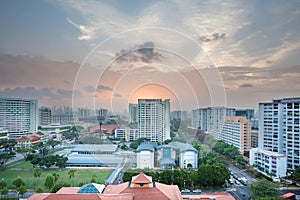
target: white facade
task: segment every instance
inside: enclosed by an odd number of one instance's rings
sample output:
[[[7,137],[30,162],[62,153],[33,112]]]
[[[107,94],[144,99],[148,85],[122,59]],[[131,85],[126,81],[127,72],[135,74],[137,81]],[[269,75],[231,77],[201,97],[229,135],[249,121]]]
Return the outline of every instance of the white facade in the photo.
[[[300,157],[299,153],[300,149],[299,117],[300,109],[300,97],[296,98],[287,98],[274,100],[271,102],[259,103],[259,123],[258,144],[258,148],[262,151],[267,151],[283,155],[286,155],[285,169],[294,169],[300,165]],[[250,160],[252,159],[255,165],[258,161],[252,158],[250,153]],[[283,162],[276,164],[281,166]]]
[[[189,144],[178,142],[171,142],[167,145],[171,146],[175,147],[174,148],[179,150],[179,164],[180,168],[198,168],[198,151]]]
[[[142,168],[146,168],[153,169],[154,167],[154,149],[152,145],[147,144],[143,144],[139,146],[137,150],[137,168],[144,169]]]
[[[125,128],[123,129],[115,129],[115,138],[120,138],[125,140],[126,141],[131,141],[135,140],[139,138],[138,129],[135,129]]]
[[[270,151],[275,152],[282,153],[287,155],[287,169],[293,169],[298,166],[300,166],[300,157],[299,153],[300,149],[299,115],[300,111],[300,98],[283,98],[285,99],[274,100],[268,103],[259,103],[259,148]]]
[[[162,99],[139,99],[138,102],[138,130],[140,137],[144,137],[149,139],[154,142],[159,142],[163,143],[165,140],[170,139],[170,103],[169,99],[163,101]]]
[[[252,165],[268,176],[284,177],[286,176],[287,166],[287,157],[285,154],[281,154],[274,152],[258,149],[260,148],[252,148],[250,151],[250,165]]]
[[[246,117],[235,116],[233,117],[224,117],[221,128],[220,135],[219,139],[225,142],[238,148],[240,153],[242,154],[246,151],[249,151],[251,147],[251,122],[247,121]]]
[[[4,127],[3,128],[8,130],[9,136],[13,138],[21,136],[27,133],[32,133],[37,132],[38,118],[38,108],[37,104],[38,104],[37,100],[29,100],[17,98],[0,98],[0,127]]]
[[[6,130],[2,127],[0,127],[0,140],[7,139],[9,138],[8,130]]]
[[[209,107],[207,108],[201,108],[193,110],[192,111],[192,127],[201,129],[201,130],[210,132],[213,131],[219,131],[221,126],[222,119],[226,116],[235,116],[235,110],[234,108],[216,107]]]

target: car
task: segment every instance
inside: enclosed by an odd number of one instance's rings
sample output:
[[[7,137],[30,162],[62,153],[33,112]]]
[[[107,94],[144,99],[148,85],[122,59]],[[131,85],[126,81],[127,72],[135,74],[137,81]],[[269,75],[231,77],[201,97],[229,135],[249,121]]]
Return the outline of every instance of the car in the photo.
[[[188,189],[183,189],[185,190],[181,190],[181,193],[190,193],[190,190]]]
[[[202,190],[200,189],[196,189],[191,192],[198,194],[202,193]]]

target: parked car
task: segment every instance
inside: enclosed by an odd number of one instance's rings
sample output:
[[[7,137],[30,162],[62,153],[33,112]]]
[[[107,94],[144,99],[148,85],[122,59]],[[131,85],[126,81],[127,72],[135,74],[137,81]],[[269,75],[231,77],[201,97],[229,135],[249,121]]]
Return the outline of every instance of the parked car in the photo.
[[[200,189],[196,189],[191,192],[198,194],[202,193],[202,190]]]

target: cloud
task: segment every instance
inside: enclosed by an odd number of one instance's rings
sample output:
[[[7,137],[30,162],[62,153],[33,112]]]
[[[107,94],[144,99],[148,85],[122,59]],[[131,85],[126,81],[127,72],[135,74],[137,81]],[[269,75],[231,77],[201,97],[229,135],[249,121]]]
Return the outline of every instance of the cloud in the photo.
[[[209,36],[200,36],[199,39],[200,41],[205,42],[209,42],[219,40],[224,40],[226,37],[226,33],[218,34],[220,33],[215,33]]]
[[[97,88],[97,89],[100,93],[103,92],[107,91],[111,91],[114,89],[108,86],[103,85],[99,85]]]
[[[117,93],[112,95],[115,97],[120,98],[123,97],[121,96],[123,95]]]
[[[141,62],[150,63],[154,61],[161,61],[163,57],[161,54],[156,51],[155,50],[154,43],[150,41],[148,42],[146,42],[140,45],[137,45],[132,48],[128,50],[123,49],[118,53],[117,53],[115,57],[119,59],[117,61],[118,63],[127,62],[125,63],[132,62]]]
[[[85,86],[84,89],[86,92],[91,93],[95,92],[95,87],[88,85],[89,86]]]
[[[245,83],[241,85],[240,84],[240,88],[246,88],[253,87],[253,85],[249,83]]]

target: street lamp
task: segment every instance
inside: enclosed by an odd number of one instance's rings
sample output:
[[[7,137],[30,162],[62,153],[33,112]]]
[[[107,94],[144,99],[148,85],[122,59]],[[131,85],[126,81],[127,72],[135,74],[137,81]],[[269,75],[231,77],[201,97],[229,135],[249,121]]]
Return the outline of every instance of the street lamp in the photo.
[[[99,130],[100,144],[102,141],[102,132],[101,127],[103,124],[103,120],[105,119],[101,116],[97,116],[97,118],[99,125],[100,130]]]

